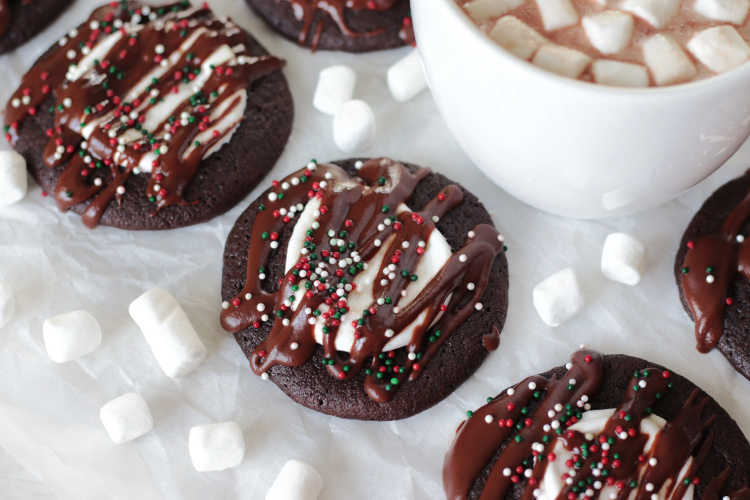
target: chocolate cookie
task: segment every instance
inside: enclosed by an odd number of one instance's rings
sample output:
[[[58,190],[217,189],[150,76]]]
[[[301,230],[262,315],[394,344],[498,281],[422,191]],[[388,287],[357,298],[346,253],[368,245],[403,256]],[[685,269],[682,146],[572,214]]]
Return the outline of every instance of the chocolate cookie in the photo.
[[[740,373],[750,380],[750,247],[744,241],[750,230],[750,173],[740,178],[729,182],[713,193],[696,214],[685,231],[675,259],[674,271],[682,303],[689,316],[695,321],[695,333],[698,351],[707,352],[716,347]]]
[[[508,274],[502,238],[493,226],[489,215],[477,198],[441,175],[422,168],[385,159],[349,160],[320,165],[313,163],[272,186],[241,215],[230,234],[225,249],[222,288],[222,327],[233,333],[256,374],[274,381],[293,401],[326,414],[362,420],[396,420],[419,413],[445,398],[472,374],[498,342],[508,307]]]
[[[53,194],[59,208],[82,214],[84,224],[92,228],[100,223],[126,229],[168,229],[203,222],[225,212],[246,196],[276,163],[292,129],[293,103],[281,68],[284,62],[270,55],[250,36],[229,21],[216,19],[210,11],[184,2],[154,8],[137,4],[115,4],[97,9],[88,20],[44,54],[29,71],[7,105],[5,119],[7,138],[26,159],[29,170],[46,192]]]
[[[507,498],[625,499],[635,493],[638,499],[666,498],[679,499],[692,487],[694,499],[715,500],[719,499],[744,500],[750,498],[750,445],[733,419],[709,396],[683,377],[644,360],[624,355],[602,355],[595,351],[577,351],[568,364],[528,378],[497,396],[475,412],[468,412],[469,418],[458,429],[456,438],[446,457],[443,472],[444,486],[448,499]]]
[[[245,0],[273,29],[302,46],[325,50],[338,50],[352,52],[364,52],[395,48],[415,43],[411,24],[409,0],[328,0],[324,3],[317,0]]]
[[[0,0],[0,54],[6,53],[21,45],[41,31],[51,22],[70,4],[72,0]]]

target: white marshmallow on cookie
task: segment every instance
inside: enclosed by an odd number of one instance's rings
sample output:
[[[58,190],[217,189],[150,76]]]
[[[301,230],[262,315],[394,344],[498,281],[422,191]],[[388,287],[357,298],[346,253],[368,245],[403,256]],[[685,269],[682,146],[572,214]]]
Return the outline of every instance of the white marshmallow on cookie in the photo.
[[[236,422],[228,421],[219,423],[198,426],[191,428],[189,436],[189,453],[194,467],[198,472],[219,471],[234,467],[240,464],[244,458],[245,450],[244,436],[241,427]]]
[[[698,60],[715,73],[722,73],[732,69],[747,61],[750,57],[750,47],[738,32],[732,26],[717,26],[702,31],[694,35],[687,44],[687,48]]]
[[[684,82],[693,78],[697,73],[697,69],[677,41],[670,37],[662,34],[656,34],[644,42],[642,46],[645,62],[650,71],[655,83],[660,86]]]
[[[656,28],[662,28],[667,25],[672,18],[676,15],[680,5],[680,0],[625,0],[621,8],[643,19]]]
[[[541,46],[549,42],[547,39],[535,30],[517,18],[511,15],[507,15],[498,20],[488,33],[488,36],[500,45],[517,56],[526,60],[530,59]]]
[[[190,373],[199,366],[206,355],[207,351],[179,303],[166,291],[156,288],[141,295],[130,304],[129,313],[138,325],[151,348],[158,363],[167,376],[174,378],[182,377]]]
[[[131,441],[149,432],[153,427],[153,419],[147,404],[143,397],[134,393],[127,393],[106,403],[100,410],[100,417],[107,432],[114,443],[119,444]]]
[[[27,183],[26,161],[21,155],[13,151],[0,151],[0,207],[10,205],[19,201],[25,197],[28,188]]]
[[[366,102],[359,100],[352,100],[345,103],[333,119],[333,137],[336,144],[341,150],[348,153],[352,153],[362,151],[370,147],[374,144],[376,137],[376,123],[374,113],[370,107]]]
[[[533,305],[541,318],[548,326],[557,326],[580,312],[585,304],[584,298],[580,288],[576,274],[572,268],[564,268],[549,277],[537,285],[533,290]]]
[[[427,82],[420,56],[417,49],[413,49],[409,54],[390,67],[387,72],[387,82],[389,90],[394,99],[399,102],[404,102],[409,100],[417,95],[427,87]]]
[[[630,87],[647,87],[649,83],[648,70],[641,65],[605,59],[593,61],[592,68],[592,72],[596,83],[613,86]]]
[[[541,15],[545,30],[552,31],[573,25],[577,23],[579,19],[578,13],[570,0],[535,0]]]
[[[483,22],[495,17],[502,15],[509,11],[518,7],[523,4],[525,0],[472,0],[463,6],[475,22]]]
[[[316,500],[323,486],[323,480],[319,473],[309,464],[305,462],[297,460],[289,460],[283,467],[267,494],[266,500]]]
[[[564,46],[553,44],[546,44],[540,48],[532,59],[532,63],[544,69],[557,74],[571,78],[578,78],[590,63],[592,59],[584,53]]]
[[[623,233],[613,233],[608,235],[603,246],[601,264],[602,272],[608,279],[632,286],[640,282],[646,258],[646,246],[642,241],[631,235]]]
[[[696,0],[694,6],[694,10],[698,13],[712,20],[727,22],[737,25],[743,25],[750,8],[750,0]]]
[[[324,69],[320,72],[313,99],[313,106],[321,112],[331,115],[335,115],[345,103],[351,100],[354,90],[356,82],[356,72],[351,68],[344,65],[336,65]]]
[[[589,40],[596,49],[603,54],[615,54],[619,52],[629,44],[633,34],[634,26],[634,21],[632,15],[624,12],[611,10],[601,12],[592,14],[582,17],[582,25]]]
[[[0,329],[10,322],[15,313],[16,300],[13,288],[7,283],[1,280],[0,281]]]
[[[57,363],[67,362],[92,352],[100,345],[102,338],[100,326],[94,316],[84,310],[78,310],[72,312],[55,316],[46,320],[43,324],[43,336],[46,349],[51,360]]]

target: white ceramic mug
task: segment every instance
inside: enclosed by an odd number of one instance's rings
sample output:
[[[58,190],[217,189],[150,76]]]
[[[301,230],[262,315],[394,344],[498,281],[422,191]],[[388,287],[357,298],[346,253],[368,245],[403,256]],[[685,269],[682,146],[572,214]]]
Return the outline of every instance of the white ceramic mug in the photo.
[[[660,88],[617,88],[565,78],[538,68],[506,51],[479,30],[453,0],[411,0],[416,39],[433,96],[453,136],[475,164],[491,179],[510,194],[539,209],[559,215],[578,218],[600,218],[625,215],[652,208],[673,199],[711,174],[740,147],[750,133],[750,63],[724,74],[696,82]]]

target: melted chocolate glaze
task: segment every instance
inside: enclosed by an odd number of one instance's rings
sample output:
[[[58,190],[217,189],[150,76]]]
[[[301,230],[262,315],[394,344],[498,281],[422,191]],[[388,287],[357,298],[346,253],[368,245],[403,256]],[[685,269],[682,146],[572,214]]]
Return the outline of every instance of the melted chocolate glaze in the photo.
[[[48,167],[66,166],[58,180],[54,195],[59,208],[64,211],[79,203],[90,200],[82,221],[89,227],[96,226],[108,204],[123,195],[123,184],[146,165],[151,171],[147,193],[154,201],[154,213],[167,206],[187,204],[182,195],[195,174],[201,161],[227,140],[242,119],[232,114],[242,103],[242,95],[251,83],[280,68],[284,63],[271,56],[252,57],[245,50],[246,34],[234,25],[217,19],[206,9],[193,8],[186,2],[152,8],[131,2],[96,9],[87,21],[37,62],[25,76],[6,108],[5,123],[10,142],[15,145],[19,123],[26,117],[43,111],[38,108],[53,91],[57,102],[54,127],[47,131],[49,140],[44,153],[44,162]],[[221,59],[211,59],[224,44],[231,54],[221,54]],[[94,175],[97,168],[105,169],[106,175]],[[222,63],[215,65],[206,63],[214,60]],[[98,55],[92,61],[89,53]]]
[[[311,29],[312,21],[319,10],[325,12],[332,18],[343,34],[350,37],[373,36],[379,35],[385,30],[381,29],[365,33],[358,33],[349,28],[345,20],[345,9],[362,10],[366,9],[382,11],[391,9],[397,0],[276,0],[277,2],[288,1],[292,6],[296,19],[303,22],[303,26],[299,34],[298,41],[300,45],[304,45],[312,32],[313,38],[312,45],[313,51],[317,46],[322,28],[321,22]]]
[[[701,352],[708,352],[716,346],[722,335],[724,327],[724,311],[729,290],[738,272],[750,280],[750,245],[746,244],[739,232],[750,214],[750,191],[729,215],[718,233],[705,235],[696,241],[687,243],[689,249],[683,262],[682,289],[695,323],[695,333],[697,341],[697,349]]]
[[[281,190],[270,194],[269,202],[256,218],[250,238],[246,281],[243,290],[223,306],[221,326],[233,333],[268,320],[275,321],[265,341],[256,347],[250,357],[251,369],[260,376],[276,365],[299,366],[309,361],[317,345],[313,336],[314,322],[323,321],[324,363],[332,376],[349,380],[362,371],[366,373],[365,390],[372,400],[386,402],[400,384],[420,377],[420,365],[426,364],[455,329],[472,313],[486,286],[489,268],[503,247],[502,239],[494,228],[485,224],[476,226],[462,248],[451,256],[434,278],[407,306],[399,308],[400,292],[420,278],[408,270],[415,270],[424,253],[423,246],[435,228],[434,218],[439,218],[463,201],[463,194],[457,186],[447,186],[419,212],[398,211],[397,207],[408,201],[417,185],[429,172],[426,168],[412,174],[401,164],[385,159],[375,159],[363,164],[355,180],[336,165],[322,165],[293,174],[280,182]],[[304,254],[282,279],[278,291],[268,293],[264,288],[265,268],[279,232],[300,212],[299,208],[282,216],[280,210],[306,203],[313,199],[321,204],[313,227],[307,231]],[[396,264],[398,268],[393,279],[374,281],[372,288],[373,303],[366,311],[348,313],[346,285],[377,255],[385,256],[376,276],[381,277],[386,266]],[[385,348],[391,338],[418,319],[420,324],[406,346],[412,360],[385,377]],[[356,327],[353,346],[348,354],[338,353],[335,347],[337,333],[342,321],[352,321]],[[328,278],[312,276],[319,260],[335,259]],[[331,246],[331,233],[347,240]],[[352,257],[352,263],[342,267],[337,262]],[[302,286],[307,290],[303,295],[298,293]]]
[[[557,499],[582,498],[581,480],[588,486],[587,498],[599,498],[599,491],[590,485],[597,481],[618,487],[617,500],[624,500],[634,493],[637,500],[648,500],[665,485],[669,499],[681,499],[689,486],[681,482],[674,484],[685,463],[693,457],[686,477],[695,478],[714,444],[714,433],[709,429],[716,417],[713,413],[702,419],[709,397],[698,401],[700,391],[696,389],[656,436],[648,453],[643,447],[649,437],[639,431],[640,421],[659,409],[659,403],[666,398],[673,386],[673,376],[659,368],[649,368],[635,372],[628,384],[623,398],[601,432],[594,437],[566,428],[577,422],[589,401],[596,399],[603,383],[605,358],[596,351],[580,351],[573,354],[565,375],[535,375],[524,380],[475,412],[458,429],[456,438],[446,457],[443,472],[444,486],[448,499],[465,499],[475,490],[478,478],[483,477],[481,494],[470,497],[485,499],[503,499],[513,491],[515,498],[531,499],[551,460],[558,460],[553,451],[558,442],[574,455],[566,468],[575,470],[575,479],[558,493]],[[732,472],[727,468],[708,484],[701,498],[705,500],[727,497],[733,500],[747,500],[747,487],[720,494]]]

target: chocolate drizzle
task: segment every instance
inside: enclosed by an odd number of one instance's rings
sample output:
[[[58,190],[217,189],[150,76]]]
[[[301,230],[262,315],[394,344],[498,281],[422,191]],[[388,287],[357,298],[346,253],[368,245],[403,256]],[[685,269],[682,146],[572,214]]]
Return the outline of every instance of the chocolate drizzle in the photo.
[[[688,250],[683,265],[682,286],[684,295],[693,317],[698,351],[705,353],[715,348],[723,333],[724,313],[728,291],[739,271],[746,279],[750,279],[750,247],[739,232],[743,224],[750,214],[750,192],[732,211],[725,221],[719,233],[706,235],[694,242],[688,242]]]
[[[151,172],[146,195],[154,204],[154,213],[167,206],[197,203],[183,199],[183,193],[196,173],[201,161],[224,144],[241,122],[248,88],[251,83],[280,68],[284,63],[271,56],[254,57],[246,51],[246,34],[230,22],[216,19],[209,10],[192,7],[186,2],[152,8],[131,3],[102,7],[93,12],[90,18],[38,61],[25,76],[7,106],[5,120],[9,140],[14,145],[18,137],[17,130],[27,116],[45,111],[39,108],[53,93],[56,99],[54,128],[47,130],[49,141],[44,151],[44,163],[51,168],[63,167],[53,196],[62,211],[89,200],[83,215],[84,225],[95,227],[109,203],[123,195],[125,183],[131,175]]]
[[[286,1],[291,3],[296,20],[304,22],[298,37],[298,43],[303,46],[312,32],[313,36],[312,45],[313,50],[317,47],[322,29],[322,20],[318,20],[315,27],[311,29],[313,21],[318,11],[323,11],[331,17],[342,33],[349,37],[376,36],[381,34],[386,30],[380,29],[364,33],[355,32],[347,25],[344,12],[348,9],[357,11],[366,9],[371,10],[383,11],[391,9],[397,0],[276,0],[277,2]]]
[[[418,212],[409,211],[405,204],[429,170],[423,168],[412,175],[402,164],[386,159],[374,159],[362,165],[355,180],[335,165],[313,165],[284,179],[255,219],[249,244],[247,274],[243,290],[230,302],[225,303],[221,318],[223,328],[233,333],[249,327],[258,328],[263,321],[274,321],[269,335],[250,355],[250,367],[260,376],[276,365],[299,366],[309,361],[316,348],[315,329],[321,329],[324,363],[332,376],[348,380],[365,371],[365,390],[371,399],[385,403],[401,383],[418,378],[423,367],[449,337],[475,310],[487,284],[489,270],[495,258],[503,248],[502,239],[494,228],[483,223],[475,227],[460,250],[442,262],[430,282],[414,273],[431,247],[435,221],[463,201],[463,193],[456,185],[447,186]],[[265,268],[281,229],[300,213],[306,225],[294,229],[307,232],[303,249],[289,253],[294,260],[276,292],[264,292]],[[390,356],[398,338],[408,351],[408,360],[394,369]],[[339,334],[351,322],[354,337],[343,354]],[[367,303],[363,311],[349,311],[350,302]],[[312,219],[302,204],[315,203]]]
[[[550,464],[566,459],[558,449],[565,448],[568,458],[562,468],[561,488],[556,495],[557,500],[575,498],[598,499],[604,487],[615,491],[617,500],[627,499],[650,500],[653,494],[661,492],[669,499],[682,499],[688,487],[684,479],[694,478],[713,445],[713,434],[706,429],[714,422],[714,414],[705,420],[700,418],[709,398],[696,402],[699,392],[697,388],[689,397],[682,410],[657,433],[648,449],[643,448],[650,436],[641,431],[640,425],[671,387],[669,374],[653,367],[633,373],[622,401],[597,435],[585,434],[571,428],[589,407],[587,401],[600,391],[604,366],[603,355],[594,351],[580,351],[573,354],[566,374],[558,379],[554,374],[550,379],[537,375],[526,379],[472,414],[459,429],[452,447],[446,456],[443,472],[444,488],[449,499],[466,499],[476,480],[494,460],[481,492],[481,499],[503,499],[514,488],[521,487],[523,500],[533,499],[542,492],[544,478]],[[731,472],[727,473],[707,487],[704,500],[715,499]],[[731,499],[746,498],[746,489],[729,494]],[[567,477],[574,477],[573,481],[565,483]]]

